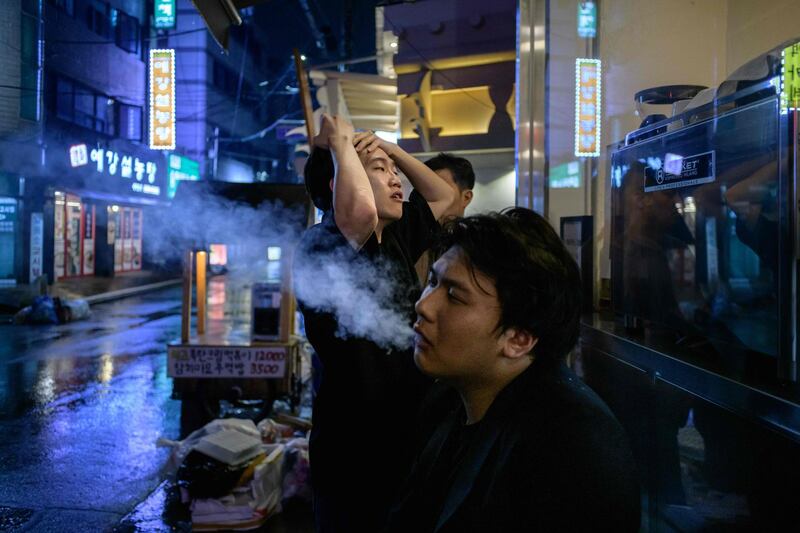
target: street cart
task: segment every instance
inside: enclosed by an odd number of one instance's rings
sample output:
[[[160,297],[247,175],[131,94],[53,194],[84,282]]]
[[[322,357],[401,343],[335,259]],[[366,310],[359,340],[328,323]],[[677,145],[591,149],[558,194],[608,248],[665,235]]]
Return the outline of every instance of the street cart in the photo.
[[[294,409],[299,401],[302,383],[301,348],[304,340],[295,333],[295,303],[291,285],[291,261],[293,249],[309,219],[310,209],[304,187],[291,185],[239,184],[216,182],[183,182],[176,198],[177,209],[208,210],[211,217],[227,219],[216,224],[211,219],[207,225],[196,225],[196,234],[184,241],[181,339],[168,345],[168,374],[173,380],[173,398],[181,400],[181,432],[184,436],[219,416],[221,399],[239,405],[263,404],[261,408],[266,416],[277,398],[285,399]],[[193,309],[196,317],[192,328]]]

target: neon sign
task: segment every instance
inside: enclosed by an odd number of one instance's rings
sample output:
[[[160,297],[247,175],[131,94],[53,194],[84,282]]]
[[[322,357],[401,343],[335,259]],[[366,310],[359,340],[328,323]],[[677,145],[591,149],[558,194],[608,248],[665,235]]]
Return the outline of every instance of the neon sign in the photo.
[[[150,53],[149,73],[150,85],[150,112],[149,127],[150,148],[158,150],[174,150],[176,145],[175,118],[175,60],[174,49],[152,49]]]
[[[154,27],[158,29],[173,29],[176,23],[175,10],[175,0],[155,0],[154,11]]]
[[[577,58],[575,69],[576,74],[575,89],[575,157],[599,157],[600,153],[601,131],[601,62],[597,59]]]
[[[143,160],[134,156],[108,149],[98,147],[88,150],[86,143],[70,146],[70,159],[72,167],[85,166],[91,161],[97,173],[110,176],[119,176],[123,178],[132,180],[131,191],[156,196],[161,194],[161,187],[155,184],[158,167],[156,162]]]

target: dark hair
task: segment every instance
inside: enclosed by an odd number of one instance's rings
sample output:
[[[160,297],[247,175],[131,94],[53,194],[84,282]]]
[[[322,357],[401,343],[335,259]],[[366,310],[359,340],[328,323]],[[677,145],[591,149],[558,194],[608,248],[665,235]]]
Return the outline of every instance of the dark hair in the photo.
[[[457,157],[447,153],[439,153],[438,155],[425,162],[428,167],[435,171],[443,169],[447,169],[451,171],[455,182],[461,191],[473,189],[475,181],[475,176],[473,168],[470,162],[466,158]]]
[[[510,208],[501,212],[456,219],[446,224],[438,243],[437,252],[443,253],[453,246],[459,246],[465,254],[468,266],[474,275],[476,269],[494,280],[501,307],[501,316],[498,328],[502,331],[512,327],[524,329],[539,339],[533,351],[536,356],[555,360],[564,358],[574,346],[578,339],[581,302],[581,286],[578,266],[550,224],[541,216],[530,210],[522,208]]]
[[[322,148],[314,147],[305,165],[304,172],[305,185],[309,195],[317,208],[323,211],[327,211],[331,209],[333,204],[333,196],[330,186],[330,180],[334,178],[335,169],[332,156],[329,150]]]

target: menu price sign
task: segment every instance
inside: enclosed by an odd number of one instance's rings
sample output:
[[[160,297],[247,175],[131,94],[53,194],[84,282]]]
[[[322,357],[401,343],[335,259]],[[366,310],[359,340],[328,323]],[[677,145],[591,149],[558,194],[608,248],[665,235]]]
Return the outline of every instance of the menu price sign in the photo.
[[[286,361],[288,357],[288,347],[284,346],[168,346],[168,376],[175,378],[283,378],[286,374]]]
[[[601,112],[601,61],[597,59],[580,58],[576,60],[575,103],[575,157],[600,157]]]
[[[175,60],[174,49],[152,49],[150,53],[149,73],[150,77],[150,115],[149,119],[150,129],[150,148],[160,150],[174,150],[176,145],[175,118]]]

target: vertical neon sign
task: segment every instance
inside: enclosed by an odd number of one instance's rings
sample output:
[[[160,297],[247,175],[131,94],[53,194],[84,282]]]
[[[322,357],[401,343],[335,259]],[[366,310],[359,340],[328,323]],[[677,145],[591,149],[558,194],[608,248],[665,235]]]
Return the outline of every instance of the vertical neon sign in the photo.
[[[601,62],[597,59],[577,58],[575,69],[576,74],[575,89],[575,157],[599,157],[600,153],[601,131]]]
[[[175,60],[174,49],[152,49],[150,53],[149,75],[150,79],[150,99],[149,128],[150,148],[161,150],[174,150],[176,143],[175,120]]]

